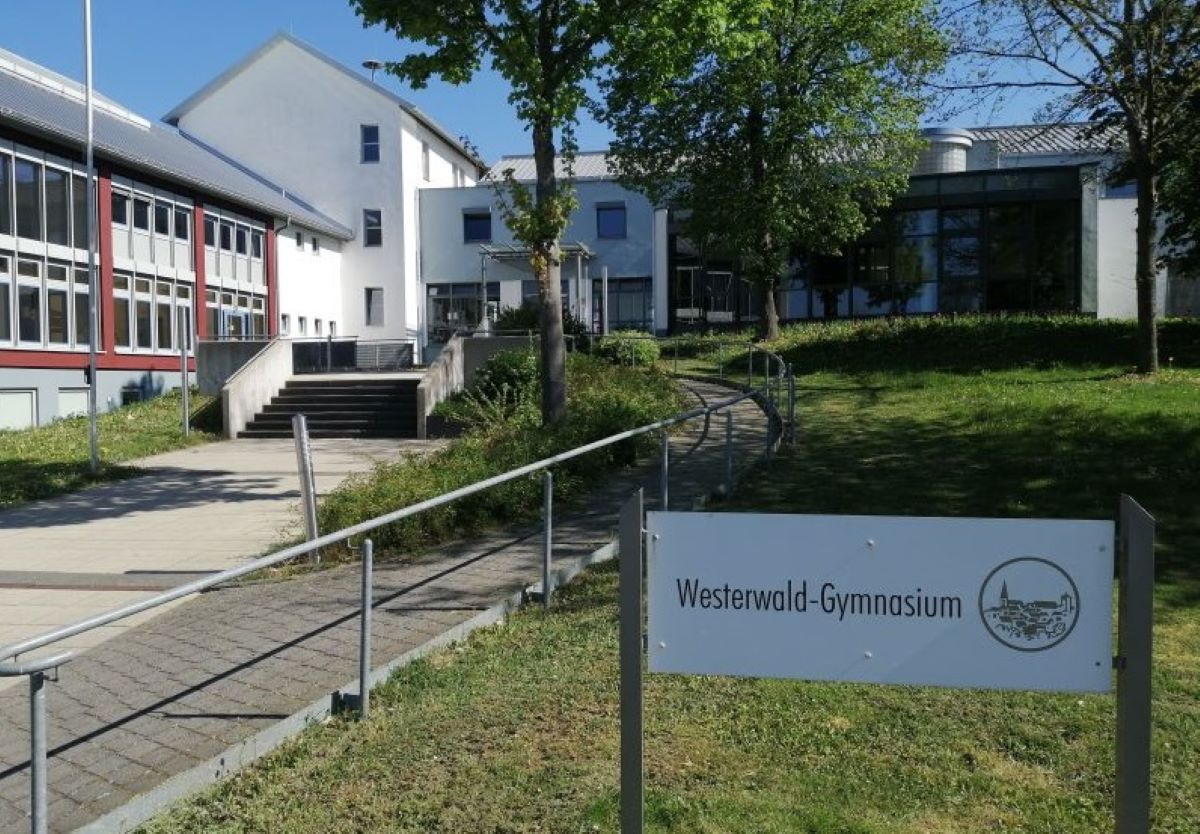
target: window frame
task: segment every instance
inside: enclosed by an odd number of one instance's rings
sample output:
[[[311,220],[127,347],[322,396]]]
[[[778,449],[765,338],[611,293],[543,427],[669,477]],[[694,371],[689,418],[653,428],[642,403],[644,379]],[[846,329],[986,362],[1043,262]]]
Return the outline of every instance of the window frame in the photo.
[[[596,238],[603,240],[615,240],[628,239],[628,215],[627,206],[624,201],[610,201],[608,202],[596,202],[595,208]],[[619,233],[605,233],[604,226],[601,219],[603,213],[616,211],[620,211],[621,224]]]
[[[131,221],[131,225],[134,230],[144,232],[148,234],[151,232],[151,219],[153,199],[139,195],[134,192],[133,199],[133,208]],[[139,211],[139,207],[144,207],[145,215],[144,225],[139,225],[138,217]]]
[[[360,164],[379,164],[381,157],[381,142],[379,124],[360,124]],[[370,130],[374,130],[374,140],[367,139]],[[372,155],[367,152],[369,148],[373,149],[373,158],[368,158]]]
[[[492,213],[490,209],[464,209],[462,213],[463,223],[463,244],[480,243],[488,243],[493,240],[492,221]],[[468,233],[469,222],[473,220],[477,221],[486,217],[488,226],[486,237],[474,236]]]
[[[364,302],[365,306],[364,315],[364,326],[369,327],[382,327],[386,326],[386,315],[384,305],[384,287],[364,287]],[[377,294],[378,300],[377,308],[372,306],[373,294]],[[378,321],[373,320],[372,312],[376,308],[378,315]]]
[[[363,209],[363,247],[380,248],[383,244],[382,209]]]

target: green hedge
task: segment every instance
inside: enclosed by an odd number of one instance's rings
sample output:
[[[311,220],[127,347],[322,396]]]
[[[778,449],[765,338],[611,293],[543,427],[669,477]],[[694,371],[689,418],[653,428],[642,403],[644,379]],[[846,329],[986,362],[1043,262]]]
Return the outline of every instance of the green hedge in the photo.
[[[594,350],[594,354],[618,365],[635,366],[651,366],[660,358],[660,345],[646,333],[634,329],[614,332],[599,339]]]
[[[318,512],[322,531],[340,529],[581,445],[679,412],[685,405],[682,395],[667,374],[651,368],[619,367],[581,354],[568,359],[568,417],[550,428],[540,427],[535,405],[475,423],[467,434],[432,454],[380,465],[370,474],[351,478],[323,500]],[[535,516],[541,507],[541,474],[514,481],[373,532],[375,546],[396,551],[408,551],[477,532],[486,527]],[[652,440],[616,444],[555,468],[555,499],[568,500],[582,494],[589,485],[613,469],[629,465]],[[485,382],[502,375],[500,368],[524,367],[524,360],[499,355],[490,360],[482,375]],[[484,401],[487,395],[477,386],[465,396]],[[528,388],[519,397],[528,399]]]

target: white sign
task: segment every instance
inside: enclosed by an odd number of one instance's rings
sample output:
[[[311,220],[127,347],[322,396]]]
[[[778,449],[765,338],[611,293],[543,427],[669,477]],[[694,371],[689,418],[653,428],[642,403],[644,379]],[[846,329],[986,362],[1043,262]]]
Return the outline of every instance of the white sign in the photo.
[[[662,672],[1028,690],[1109,691],[1111,675],[1114,523],[1090,521],[649,512],[648,517],[648,639],[650,672]]]

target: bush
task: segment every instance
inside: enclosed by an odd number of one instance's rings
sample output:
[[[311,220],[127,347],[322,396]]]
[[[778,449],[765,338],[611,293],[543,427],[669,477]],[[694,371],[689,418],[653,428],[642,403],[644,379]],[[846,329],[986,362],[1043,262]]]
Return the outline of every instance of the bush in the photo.
[[[601,338],[597,343],[594,353],[612,363],[625,366],[649,366],[658,361],[660,354],[660,345],[644,332],[633,330],[615,331]]]
[[[531,350],[502,351],[491,356],[477,372],[471,388],[436,405],[433,413],[471,429],[511,422],[526,424],[537,420],[540,389],[538,356]]]
[[[372,473],[351,478],[323,500],[318,513],[322,531],[340,529],[601,438],[678,413],[684,406],[684,398],[668,375],[654,368],[619,367],[586,355],[574,354],[568,358],[568,417],[552,427],[542,427],[537,417],[537,388],[535,382],[531,405],[506,416],[495,413],[438,452],[379,465]],[[534,517],[541,506],[541,474],[520,479],[372,532],[372,538],[379,547],[407,551],[473,533],[490,526]],[[555,467],[555,500],[570,500],[613,469],[633,462],[641,450],[653,448],[653,439],[642,438],[615,445]],[[502,390],[510,391],[522,381],[531,354],[492,357],[487,385],[503,377]],[[478,384],[468,394],[478,402],[484,399]]]
[[[506,307],[499,312],[494,323],[495,329],[501,331],[530,331],[536,333],[540,331],[539,306],[535,300],[527,300],[519,307]],[[587,325],[569,310],[563,310],[563,326],[565,335],[581,338],[587,336],[589,332]]]

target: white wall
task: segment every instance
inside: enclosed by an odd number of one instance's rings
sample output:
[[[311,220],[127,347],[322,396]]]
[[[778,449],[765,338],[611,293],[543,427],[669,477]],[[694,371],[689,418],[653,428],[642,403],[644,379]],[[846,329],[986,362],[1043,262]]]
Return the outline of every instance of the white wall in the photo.
[[[1136,199],[1116,198],[1097,200],[1097,317],[1102,318],[1137,318],[1137,304],[1135,278],[1136,268]],[[1164,312],[1167,287],[1166,270],[1160,270],[1156,284],[1155,306],[1160,315]]]
[[[277,275],[280,317],[287,315],[288,331],[280,335],[294,338],[300,336],[298,322],[301,315],[307,320],[307,337],[316,336],[314,322],[319,319],[323,322],[322,336],[329,334],[329,322],[336,322],[337,335],[346,334],[345,323],[347,319],[342,284],[341,247],[339,242],[294,224],[276,234],[276,242],[278,262]],[[314,251],[311,242],[314,235],[319,239],[320,251]],[[302,234],[303,248],[296,246],[296,231]]]

